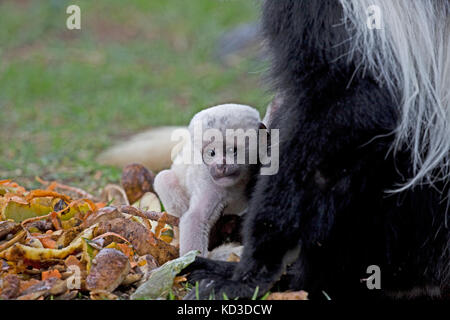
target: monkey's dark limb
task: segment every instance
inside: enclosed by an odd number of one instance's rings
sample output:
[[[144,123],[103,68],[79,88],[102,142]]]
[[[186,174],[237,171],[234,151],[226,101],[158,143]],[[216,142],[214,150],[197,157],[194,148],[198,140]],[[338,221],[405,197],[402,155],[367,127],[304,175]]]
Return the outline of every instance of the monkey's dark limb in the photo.
[[[187,273],[187,278],[190,284],[194,284],[198,281],[205,279],[219,279],[223,277],[226,278],[231,278],[235,267],[238,263],[232,262],[216,261],[200,257],[196,257],[195,261],[181,272],[184,274]]]

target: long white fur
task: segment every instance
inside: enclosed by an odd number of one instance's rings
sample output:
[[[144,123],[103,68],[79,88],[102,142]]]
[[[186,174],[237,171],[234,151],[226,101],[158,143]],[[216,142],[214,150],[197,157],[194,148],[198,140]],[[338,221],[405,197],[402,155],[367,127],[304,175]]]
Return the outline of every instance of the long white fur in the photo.
[[[450,171],[450,1],[446,0],[340,0],[344,10],[344,21],[351,36],[352,48],[347,57],[352,60],[359,56],[363,60],[359,62],[360,72],[369,73],[388,88],[399,104],[400,121],[395,132],[396,138],[393,148],[394,152],[407,147],[412,153],[413,177],[399,185],[397,191],[402,191],[421,183],[433,183],[439,180],[449,180]],[[367,9],[374,4],[381,9],[382,29],[370,29],[367,25]]]

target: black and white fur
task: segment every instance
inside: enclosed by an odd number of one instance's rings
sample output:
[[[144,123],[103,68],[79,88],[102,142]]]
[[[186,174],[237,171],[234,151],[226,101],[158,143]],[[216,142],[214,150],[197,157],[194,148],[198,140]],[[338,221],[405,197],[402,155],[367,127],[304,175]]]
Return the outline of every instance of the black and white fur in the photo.
[[[200,280],[200,298],[208,298],[212,292],[219,300],[224,292],[229,297],[250,297],[258,286],[260,294],[275,288],[308,290],[311,297],[322,297],[322,290],[333,299],[361,299],[369,297],[426,298],[449,298],[449,228],[447,220],[449,188],[450,112],[450,1],[443,0],[265,0],[262,21],[268,49],[272,57],[272,76],[275,90],[283,94],[283,101],[271,124],[272,128],[280,128],[280,171],[275,176],[259,176],[249,207],[245,224],[243,257],[238,264],[216,262],[199,258],[188,270],[192,281]],[[382,10],[383,30],[367,29],[366,8],[375,4]],[[364,282],[370,264],[381,268],[381,290],[369,290]],[[194,292],[186,297],[194,298]]]

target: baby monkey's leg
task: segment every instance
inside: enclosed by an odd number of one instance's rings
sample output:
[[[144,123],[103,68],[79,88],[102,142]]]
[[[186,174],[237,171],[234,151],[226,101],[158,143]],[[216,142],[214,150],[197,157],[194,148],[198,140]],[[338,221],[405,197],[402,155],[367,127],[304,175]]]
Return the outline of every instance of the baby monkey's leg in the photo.
[[[217,221],[223,211],[225,204],[220,194],[213,189],[208,190],[197,190],[190,200],[190,208],[180,217],[180,255],[183,255],[192,250],[199,250],[201,256],[205,257],[208,253],[209,234],[212,227]]]

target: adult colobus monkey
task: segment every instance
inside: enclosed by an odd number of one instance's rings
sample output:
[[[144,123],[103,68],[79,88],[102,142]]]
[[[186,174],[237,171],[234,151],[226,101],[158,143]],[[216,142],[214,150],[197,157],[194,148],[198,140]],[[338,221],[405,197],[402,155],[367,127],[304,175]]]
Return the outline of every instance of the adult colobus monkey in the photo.
[[[214,262],[201,258],[190,268],[192,280],[206,279],[200,283],[200,295],[204,298],[213,293],[220,299],[225,292],[230,297],[250,297],[258,286],[260,294],[271,289],[277,281],[291,289],[304,289],[317,296],[323,290],[333,298],[358,298],[376,295],[396,297],[449,297],[449,230],[447,214],[449,208],[450,130],[450,0],[268,0],[263,3],[263,28],[272,60],[272,75],[275,90],[283,94],[283,102],[271,126],[280,129],[280,169],[277,175],[259,177],[251,201],[245,225],[243,258],[238,264]],[[370,290],[363,280],[369,277],[372,264],[378,266],[381,272],[381,290]],[[372,28],[368,21],[372,12],[380,13],[381,29]]]

